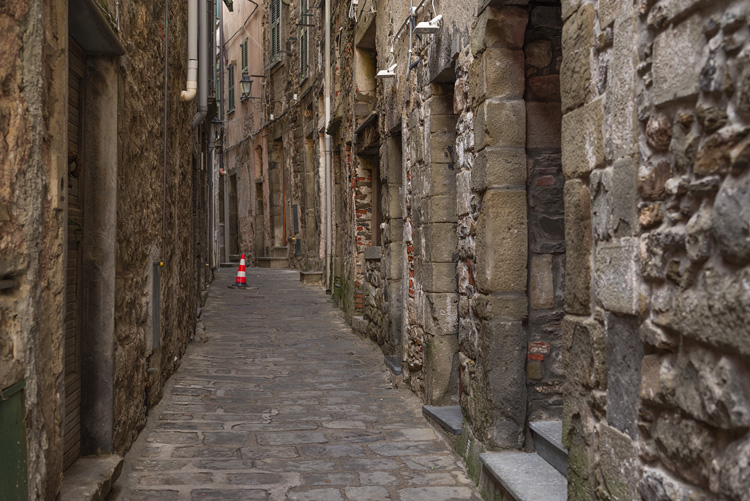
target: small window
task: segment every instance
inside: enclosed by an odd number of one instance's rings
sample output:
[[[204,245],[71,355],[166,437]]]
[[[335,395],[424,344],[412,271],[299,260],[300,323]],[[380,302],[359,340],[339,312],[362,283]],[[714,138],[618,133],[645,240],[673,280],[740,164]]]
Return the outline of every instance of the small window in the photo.
[[[248,39],[246,38],[241,44],[241,57],[242,73],[248,73]]]
[[[234,111],[235,107],[235,82],[234,84],[235,76],[235,63],[232,63],[228,68],[228,112]]]
[[[275,63],[280,59],[281,53],[281,41],[280,32],[281,26],[280,22],[281,12],[281,0],[270,0],[270,18],[271,40],[271,63]]]
[[[303,80],[308,77],[309,55],[309,29],[308,25],[311,24],[309,20],[311,16],[308,11],[308,0],[300,0],[300,37],[299,35],[300,45],[299,51],[300,57],[300,80]]]

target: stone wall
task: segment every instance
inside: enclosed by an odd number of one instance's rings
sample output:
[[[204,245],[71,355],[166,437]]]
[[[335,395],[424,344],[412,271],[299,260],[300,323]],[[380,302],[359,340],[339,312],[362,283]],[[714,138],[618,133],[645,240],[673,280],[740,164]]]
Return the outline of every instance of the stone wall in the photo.
[[[567,274],[563,330],[566,385],[563,439],[570,452],[568,474],[570,499],[744,499],[750,487],[747,465],[750,398],[747,387],[748,280],[750,257],[748,234],[748,129],[750,124],[747,1],[660,1],[633,2],[563,2],[563,62],[561,70],[563,171],[565,175]]]
[[[117,263],[116,267],[114,384],[115,390],[113,451],[122,452],[130,446],[146,419],[145,386],[150,388],[148,406],[160,399],[162,383],[174,372],[194,330],[199,285],[194,262],[207,262],[208,257],[194,248],[193,233],[204,234],[193,219],[194,185],[193,170],[200,168],[200,153],[194,150],[195,138],[187,126],[195,113],[195,105],[179,102],[179,95],[186,69],[184,51],[187,41],[187,14],[184,5],[170,4],[169,123],[165,132],[163,121],[163,79],[153,79],[153,67],[163,67],[163,45],[153,43],[161,31],[164,15],[163,4],[132,3],[120,6],[120,35],[127,54],[122,66],[119,126],[119,163],[117,187]],[[151,354],[146,351],[147,338],[151,336],[147,323],[151,293],[144,280],[155,261],[165,262],[161,272],[161,348]],[[163,143],[152,139],[168,134],[166,187],[162,181]],[[166,235],[162,241],[162,215],[166,216]],[[158,202],[166,189],[166,208]],[[152,366],[158,370],[151,377],[147,372]]]
[[[65,208],[66,148],[65,135],[67,116],[63,106],[53,107],[48,103],[63,103],[67,85],[67,60],[65,34],[67,30],[67,7],[59,2],[35,0],[6,2],[0,8],[0,33],[4,46],[0,69],[2,88],[0,96],[0,281],[5,283],[0,296],[0,389],[4,390],[24,380],[28,490],[30,498],[46,498],[57,492],[61,481],[62,445],[58,439],[60,432],[60,401],[58,391],[63,364],[62,354],[63,274]]]
[[[529,310],[526,372],[527,376],[528,421],[536,421],[562,417],[562,385],[565,379],[563,370],[561,324],[564,313],[565,250],[563,192],[564,181],[561,162],[561,121],[559,79],[561,59],[561,32],[562,24],[559,2],[533,2],[529,3],[529,20],[525,32],[524,49],[526,120],[527,194],[529,234],[528,257],[528,304]]]
[[[159,400],[162,385],[177,366],[194,327],[200,284],[206,279],[205,206],[205,183],[198,178],[195,146],[206,142],[188,129],[196,107],[177,100],[185,79],[186,7],[172,2],[170,16],[169,126],[163,129],[163,78],[154,75],[154,68],[163,68],[163,2],[120,5],[119,28],[114,15],[114,2],[98,2],[111,30],[117,32],[127,54],[122,57],[89,55],[81,90],[86,95],[86,121],[78,132],[86,138],[86,158],[68,162],[68,4],[57,0],[7,1],[0,8],[0,28],[5,46],[0,67],[0,135],[0,283],[0,390],[24,381],[28,490],[29,499],[55,499],[63,478],[63,401],[76,395],[65,395],[63,385],[66,259],[69,246],[67,200],[71,165],[89,187],[82,240],[83,280],[79,282],[88,306],[81,311],[84,328],[97,334],[81,338],[83,374],[82,418],[84,453],[124,453],[145,422],[146,407]],[[152,265],[163,261],[161,296],[161,347],[151,351]],[[166,187],[162,184],[163,133],[170,135]],[[162,189],[166,189],[166,236],[162,239]],[[90,448],[91,443],[101,444],[98,451]]]

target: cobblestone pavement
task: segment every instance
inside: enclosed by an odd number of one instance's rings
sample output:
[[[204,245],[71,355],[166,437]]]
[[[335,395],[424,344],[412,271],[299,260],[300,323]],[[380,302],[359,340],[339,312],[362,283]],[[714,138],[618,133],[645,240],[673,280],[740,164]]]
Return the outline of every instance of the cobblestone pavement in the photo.
[[[355,335],[321,288],[303,286],[299,281],[297,271],[248,269],[248,290],[228,289],[226,285],[234,282],[234,270],[219,271],[202,314],[209,342],[191,344],[178,371],[166,385],[162,401],[152,409],[146,427],[126,457],[124,470],[110,498],[118,501],[151,499],[166,501],[174,499],[211,500],[380,500],[427,501],[480,499],[460,460],[422,417],[420,400],[406,389],[392,389],[383,370],[383,356],[374,344]]]

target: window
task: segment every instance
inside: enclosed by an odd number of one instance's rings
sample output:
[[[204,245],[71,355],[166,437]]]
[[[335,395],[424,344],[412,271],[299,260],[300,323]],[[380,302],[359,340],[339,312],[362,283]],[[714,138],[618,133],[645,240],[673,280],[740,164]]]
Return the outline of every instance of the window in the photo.
[[[228,112],[234,111],[235,107],[235,74],[235,63],[232,63],[228,68]]]
[[[281,27],[280,23],[281,11],[281,0],[270,0],[270,18],[271,40],[271,63],[274,63],[279,60],[281,55],[280,38],[280,31]]]
[[[241,44],[241,59],[242,73],[248,73],[248,39],[246,38]]]
[[[300,80],[304,80],[308,76],[309,40],[308,34],[309,30],[308,24],[312,24],[308,20],[310,16],[308,13],[308,0],[300,0],[300,37],[299,35],[300,45],[299,51],[300,57]]]

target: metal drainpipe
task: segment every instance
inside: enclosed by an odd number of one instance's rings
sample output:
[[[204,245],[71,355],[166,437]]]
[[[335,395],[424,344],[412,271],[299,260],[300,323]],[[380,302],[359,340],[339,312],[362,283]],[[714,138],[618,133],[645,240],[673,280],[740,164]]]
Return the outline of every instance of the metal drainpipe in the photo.
[[[169,0],[165,0],[164,27],[164,42],[165,46],[164,65],[164,129],[163,162],[163,194],[162,207],[163,211],[162,218],[162,234],[161,257],[162,263],[165,259],[166,225],[166,190],[167,172],[168,122],[168,72],[169,50]]]
[[[224,101],[225,97],[224,84],[225,80],[224,75],[225,53],[225,44],[223,28],[223,7],[219,10],[220,42],[220,59],[219,72],[221,92],[221,99],[219,103],[219,115],[222,122],[220,126],[220,136],[221,148],[219,154],[219,169],[223,169],[224,149],[224,121],[225,117],[224,112]],[[216,210],[216,200],[218,196],[218,185],[224,181],[219,175],[212,197],[214,198],[214,231],[212,239],[212,244],[215,250],[214,260],[214,267],[219,267],[222,257],[219,252],[218,245]]]
[[[330,55],[330,30],[331,0],[325,0],[325,6],[324,10],[325,20],[325,40],[324,44],[325,56],[325,95],[324,102],[325,124],[326,129],[325,136],[325,167],[326,201],[326,271],[327,291],[332,292],[332,213],[331,153],[331,137],[327,132],[331,117],[330,86],[331,86]]]
[[[181,91],[180,98],[183,101],[190,101],[195,97],[197,90],[197,74],[198,70],[197,49],[197,33],[198,29],[197,24],[197,0],[188,0],[188,54],[187,77],[186,90]]]
[[[207,19],[208,15],[207,8],[207,0],[199,0],[198,8],[199,24],[198,37],[198,97],[198,111],[194,117],[192,123],[192,127],[196,128],[202,123],[206,116],[208,107],[207,103],[208,95],[208,38]]]

